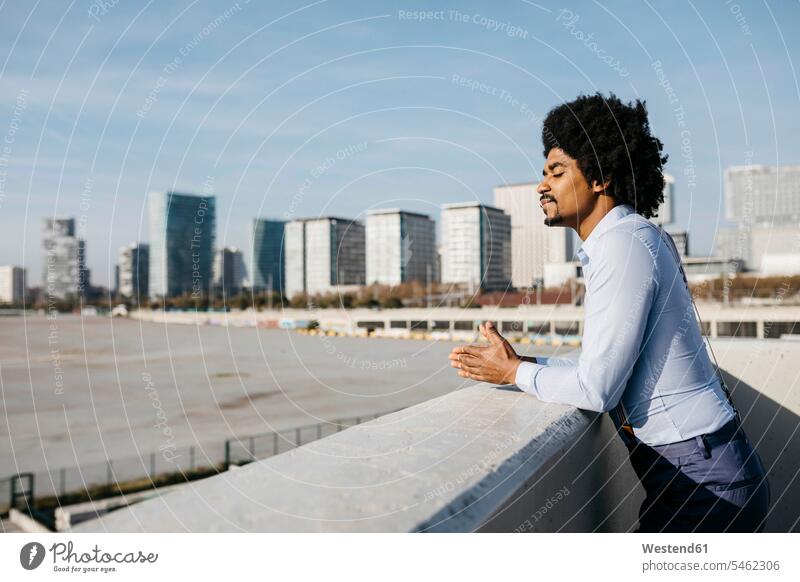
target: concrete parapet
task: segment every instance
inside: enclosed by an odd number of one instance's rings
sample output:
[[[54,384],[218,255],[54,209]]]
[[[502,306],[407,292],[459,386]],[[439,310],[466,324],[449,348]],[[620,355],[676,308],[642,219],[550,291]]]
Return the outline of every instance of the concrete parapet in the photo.
[[[643,491],[627,460],[627,453],[606,415],[599,416],[569,407],[544,403],[512,386],[500,387],[477,384],[355,427],[286,453],[205,480],[185,485],[170,493],[80,525],[72,531],[218,532],[223,531],[571,531],[629,531],[634,528]],[[770,472],[773,506],[767,526],[768,531],[797,531],[800,518],[800,492],[797,475],[800,452],[800,393],[797,388],[800,342],[715,339],[714,347],[750,435]]]

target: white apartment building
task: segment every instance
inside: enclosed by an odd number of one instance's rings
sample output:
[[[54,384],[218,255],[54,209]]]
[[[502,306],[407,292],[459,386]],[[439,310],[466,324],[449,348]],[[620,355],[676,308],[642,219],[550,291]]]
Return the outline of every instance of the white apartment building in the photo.
[[[485,290],[507,290],[511,285],[511,218],[500,209],[474,202],[442,204],[441,218],[442,222],[442,282],[464,284],[473,289],[481,288]]]
[[[0,266],[0,303],[9,304],[21,304],[24,300],[24,295],[26,288],[26,269],[21,267],[13,266]]]
[[[435,223],[428,215],[393,209],[369,210],[366,220],[366,284],[377,283],[387,285],[394,285],[415,280],[425,283],[437,281],[437,257]]]
[[[286,223],[285,239],[286,295],[290,298],[299,293],[317,294],[331,292],[343,286],[364,285],[366,280],[365,226],[356,220],[334,217],[326,217],[314,219],[297,220]]]

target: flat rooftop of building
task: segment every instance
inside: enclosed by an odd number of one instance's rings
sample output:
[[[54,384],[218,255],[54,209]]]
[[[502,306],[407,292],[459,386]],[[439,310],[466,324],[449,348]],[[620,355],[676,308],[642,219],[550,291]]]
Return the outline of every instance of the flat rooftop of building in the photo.
[[[500,212],[504,212],[503,210],[494,206],[477,201],[469,201],[465,202],[446,203],[441,205],[441,209],[445,210],[477,207]]]
[[[430,215],[425,214],[401,209],[399,208],[387,208],[383,209],[373,209],[367,210],[367,215],[375,215],[398,214],[402,214],[419,217],[423,218],[430,219]]]

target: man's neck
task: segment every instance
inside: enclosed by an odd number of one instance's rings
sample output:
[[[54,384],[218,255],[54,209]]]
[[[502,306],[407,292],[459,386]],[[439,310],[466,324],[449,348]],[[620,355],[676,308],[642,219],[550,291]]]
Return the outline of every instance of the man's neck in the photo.
[[[597,202],[591,212],[577,225],[576,230],[581,240],[585,241],[600,221],[615,207],[619,205],[613,197],[603,194],[598,197]]]

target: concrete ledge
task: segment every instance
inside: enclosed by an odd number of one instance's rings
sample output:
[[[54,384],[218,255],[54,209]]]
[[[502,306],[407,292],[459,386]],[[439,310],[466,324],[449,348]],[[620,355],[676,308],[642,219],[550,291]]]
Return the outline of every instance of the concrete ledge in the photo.
[[[561,531],[629,531],[634,528],[643,491],[627,460],[627,453],[606,415],[599,416],[568,407],[543,403],[514,387],[500,387],[478,384],[355,427],[291,451],[205,480],[179,487],[173,492],[81,524],[70,531],[149,532],[258,532]],[[770,472],[773,504],[766,531],[796,531],[800,522],[800,480],[796,479],[800,449],[800,397],[797,389],[800,342],[741,340],[716,340],[713,344],[749,433]]]
[[[547,405],[513,387],[497,388],[481,383],[349,429],[279,456],[185,486],[179,490],[77,526],[71,531],[138,531],[159,532],[182,531],[474,531],[488,521],[528,483],[530,478],[592,429],[594,415],[564,406]]]

